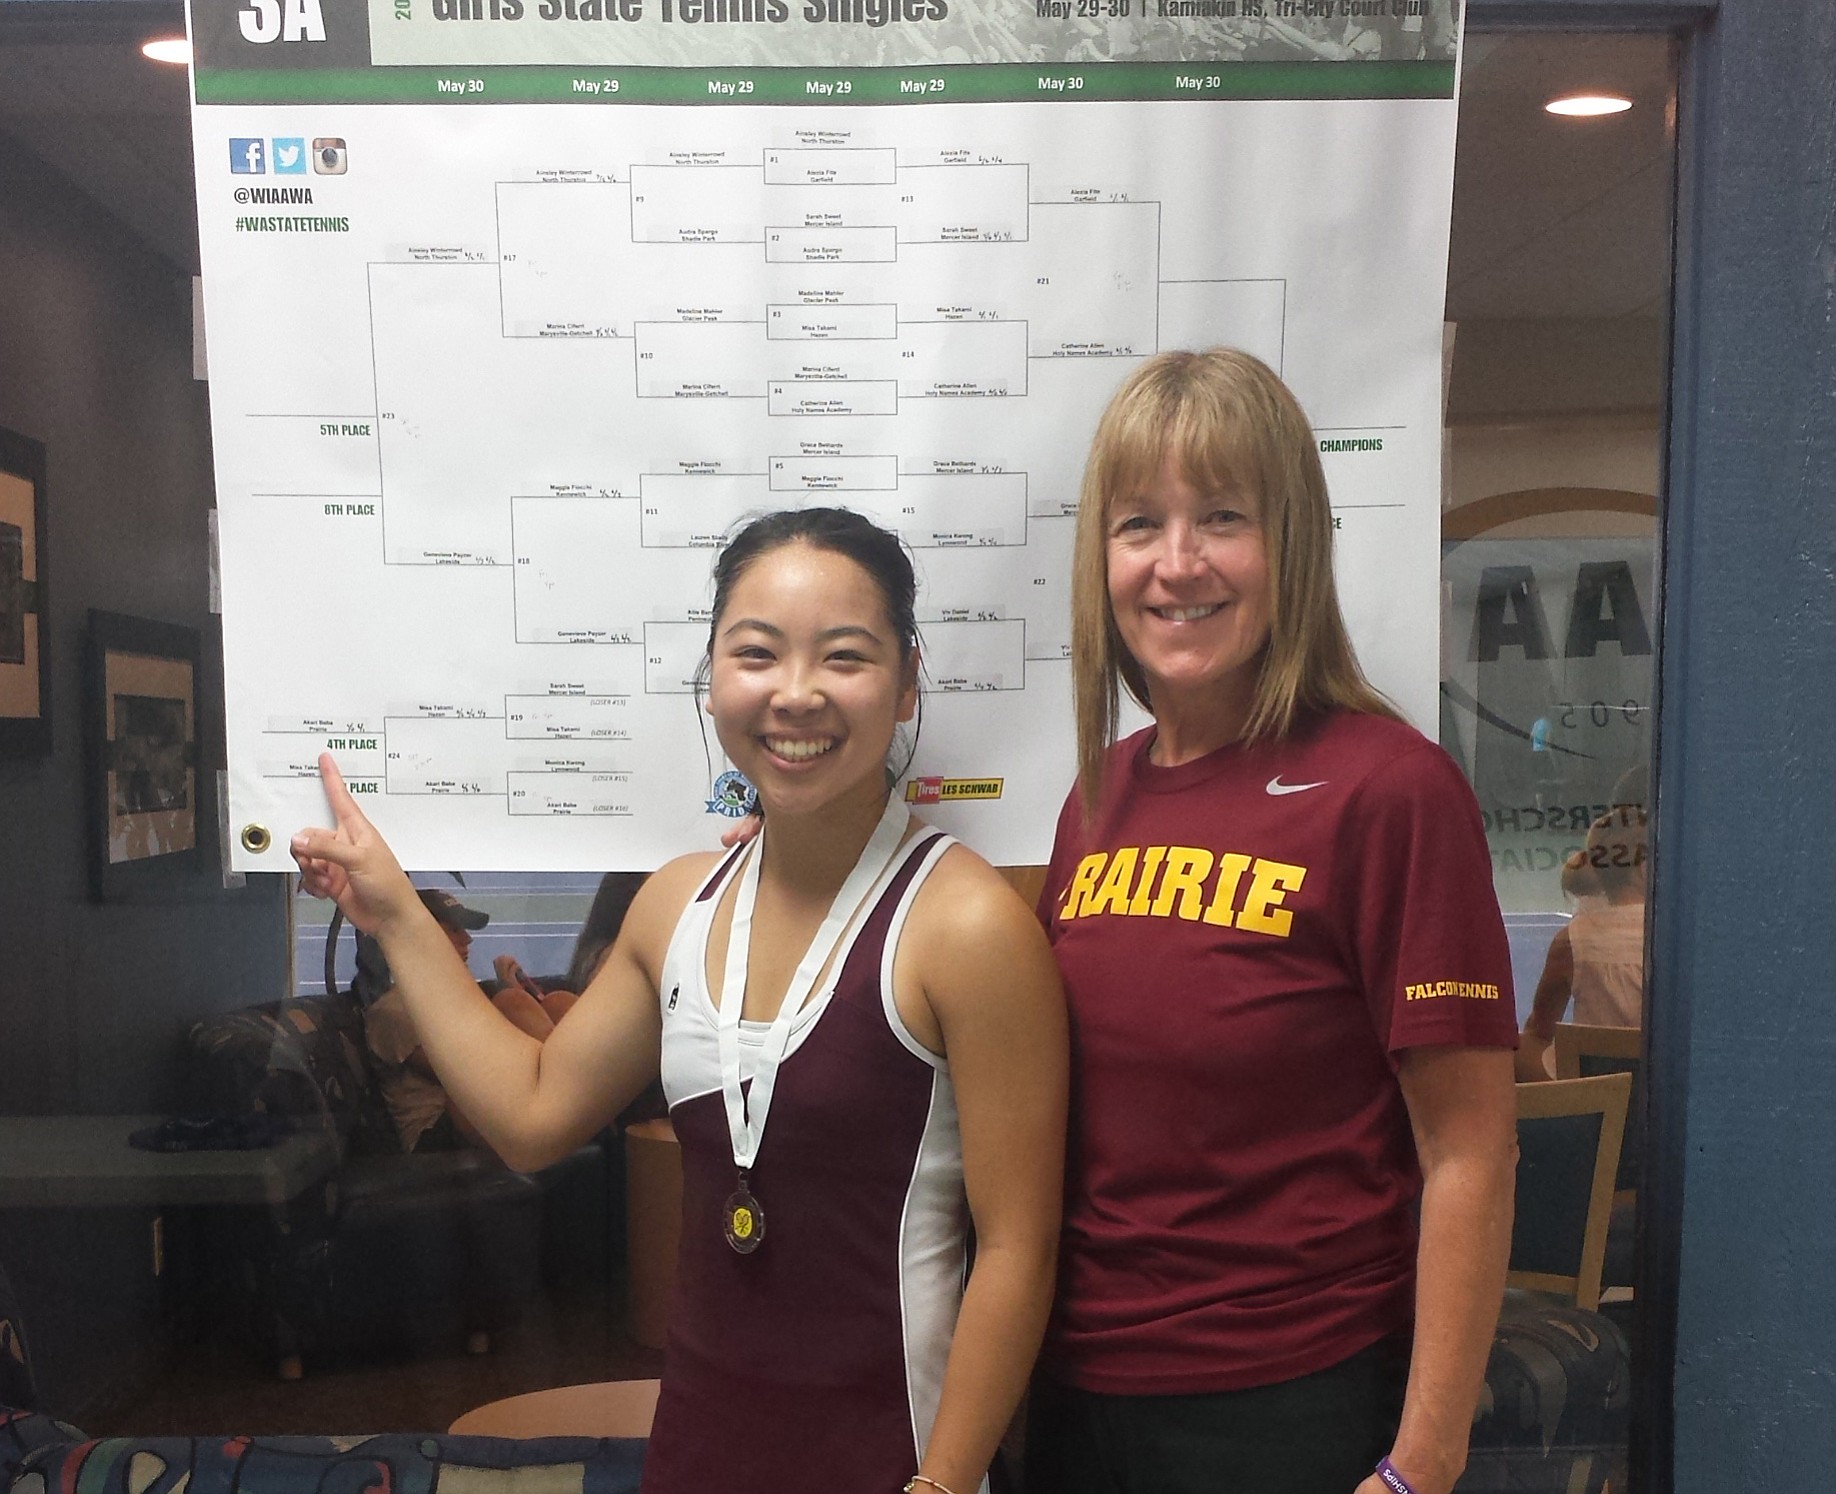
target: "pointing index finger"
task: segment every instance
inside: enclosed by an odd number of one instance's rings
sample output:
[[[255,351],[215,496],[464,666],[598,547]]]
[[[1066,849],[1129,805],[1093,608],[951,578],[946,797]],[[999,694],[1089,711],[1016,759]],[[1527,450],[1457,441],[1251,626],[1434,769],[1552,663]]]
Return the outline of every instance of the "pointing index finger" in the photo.
[[[329,805],[338,824],[342,827],[352,822],[363,823],[363,817],[346,786],[341,773],[331,753],[325,752],[319,755],[319,766],[323,788]]]

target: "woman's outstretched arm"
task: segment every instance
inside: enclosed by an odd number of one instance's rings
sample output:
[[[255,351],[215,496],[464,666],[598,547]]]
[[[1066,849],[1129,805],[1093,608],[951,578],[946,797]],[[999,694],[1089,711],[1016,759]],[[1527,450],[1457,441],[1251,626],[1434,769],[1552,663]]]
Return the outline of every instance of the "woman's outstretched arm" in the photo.
[[[558,1159],[605,1124],[657,1075],[661,1039],[655,984],[670,932],[700,868],[678,862],[651,878],[635,901],[617,945],[569,1017],[544,1043],[517,1028],[488,1000],[419,898],[389,847],[352,799],[329,753],[319,763],[335,828],[301,830],[290,845],[307,891],[335,900],[349,921],[379,941],[435,1072],[451,1098],[508,1165],[530,1171]]]

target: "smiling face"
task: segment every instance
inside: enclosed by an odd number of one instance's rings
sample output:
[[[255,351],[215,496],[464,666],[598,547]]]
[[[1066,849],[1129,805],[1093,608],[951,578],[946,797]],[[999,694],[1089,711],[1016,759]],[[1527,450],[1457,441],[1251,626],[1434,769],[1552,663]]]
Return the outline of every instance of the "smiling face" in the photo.
[[[1152,480],[1119,493],[1108,509],[1106,537],[1107,593],[1118,636],[1146,677],[1156,718],[1180,716],[1240,726],[1250,707],[1272,625],[1272,585],[1259,499],[1251,493],[1204,491],[1191,482],[1176,459],[1168,457]]]
[[[871,574],[846,556],[800,541],[779,546],[753,558],[733,583],[714,626],[707,706],[724,751],[757,789],[770,816],[806,813],[846,798],[882,800],[886,793],[885,763],[895,726],[912,718],[916,707],[916,655],[906,650],[889,617],[885,597]]]

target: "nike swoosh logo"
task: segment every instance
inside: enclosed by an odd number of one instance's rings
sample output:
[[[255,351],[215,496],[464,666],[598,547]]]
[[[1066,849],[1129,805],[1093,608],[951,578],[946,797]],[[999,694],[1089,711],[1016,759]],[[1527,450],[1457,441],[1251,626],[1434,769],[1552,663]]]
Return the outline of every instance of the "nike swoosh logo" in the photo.
[[[1327,781],[1299,784],[1283,784],[1278,775],[1269,781],[1265,787],[1266,793],[1272,796],[1280,796],[1303,792],[1325,786]]]

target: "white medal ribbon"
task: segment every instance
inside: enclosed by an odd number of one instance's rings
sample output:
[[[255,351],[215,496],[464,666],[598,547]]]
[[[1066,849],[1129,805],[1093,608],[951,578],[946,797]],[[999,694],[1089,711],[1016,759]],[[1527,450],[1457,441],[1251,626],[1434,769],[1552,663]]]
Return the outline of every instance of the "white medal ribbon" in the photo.
[[[794,1024],[819,976],[847,928],[897,852],[909,818],[903,802],[893,794],[861,856],[839,890],[791,980],[758,1054],[749,1095],[743,1091],[739,1034],[746,986],[751,926],[767,830],[761,830],[739,882],[728,943],[717,1025],[723,1091],[734,1162],[742,1172],[749,1171],[756,1160],[769,1112],[778,1070],[788,1047]]]

